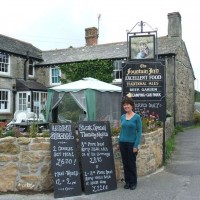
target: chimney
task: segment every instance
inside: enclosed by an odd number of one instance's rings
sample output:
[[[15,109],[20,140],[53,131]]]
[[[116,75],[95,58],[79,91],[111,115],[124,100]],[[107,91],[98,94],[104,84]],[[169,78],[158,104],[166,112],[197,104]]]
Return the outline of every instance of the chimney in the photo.
[[[98,29],[95,27],[90,27],[92,28],[87,28],[86,27],[85,32],[86,46],[90,46],[98,44]]]
[[[172,12],[174,13],[169,13],[168,16],[168,37],[178,37],[182,38],[182,29],[181,20],[181,16],[179,12]]]

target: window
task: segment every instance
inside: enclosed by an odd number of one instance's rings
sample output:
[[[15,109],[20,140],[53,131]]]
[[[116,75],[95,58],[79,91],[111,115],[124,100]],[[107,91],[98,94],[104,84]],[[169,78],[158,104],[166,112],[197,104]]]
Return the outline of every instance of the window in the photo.
[[[2,74],[9,75],[10,71],[9,56],[8,54],[4,54],[0,52],[0,74]]]
[[[47,98],[47,92],[33,92],[31,95],[31,92],[18,92],[17,104],[17,110],[23,111],[30,110],[31,112],[31,104],[33,104],[33,109],[32,111],[38,114],[45,110],[45,106]]]
[[[52,85],[56,85],[60,84],[60,80],[61,72],[59,68],[57,67],[51,67],[50,70],[51,70],[50,73],[51,77],[51,81],[50,84]]]
[[[121,81],[122,77],[122,61],[120,60],[116,61],[114,61],[114,68],[113,73],[115,81]]]
[[[41,112],[43,113],[45,110],[46,103],[47,97],[47,92],[33,92],[33,112],[37,113],[38,116]]]
[[[19,99],[18,110],[22,111],[27,110],[27,93],[23,92],[20,92],[19,95]]]
[[[33,60],[29,60],[29,68],[28,75],[33,77],[34,75],[34,64]]]
[[[10,91],[6,90],[2,90],[1,88],[0,93],[0,112],[9,112],[10,110],[10,104],[9,106],[10,98]]]

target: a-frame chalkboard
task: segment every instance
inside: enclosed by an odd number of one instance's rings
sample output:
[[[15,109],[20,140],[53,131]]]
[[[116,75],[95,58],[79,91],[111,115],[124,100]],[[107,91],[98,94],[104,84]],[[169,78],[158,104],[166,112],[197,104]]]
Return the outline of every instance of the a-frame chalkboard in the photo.
[[[91,194],[96,193],[113,190],[117,188],[114,160],[113,153],[112,143],[109,122],[95,121],[82,121],[84,122],[79,122],[78,127],[80,142],[81,159],[82,173],[84,184],[84,190],[85,194]]]
[[[79,163],[77,159],[77,155],[76,144],[75,136],[73,135],[71,129],[72,131],[71,123],[64,123],[62,124],[50,124],[50,134],[51,149],[52,165],[52,169],[54,185],[54,196],[55,198],[59,198],[79,195],[83,192],[82,191],[80,177]]]

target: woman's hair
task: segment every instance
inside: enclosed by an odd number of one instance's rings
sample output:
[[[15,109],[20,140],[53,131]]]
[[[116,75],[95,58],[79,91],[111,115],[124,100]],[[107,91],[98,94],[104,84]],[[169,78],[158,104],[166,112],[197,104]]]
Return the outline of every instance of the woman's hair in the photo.
[[[132,98],[130,97],[125,96],[125,97],[122,98],[122,103],[121,101],[122,105],[126,104],[130,104],[134,109],[134,102]]]

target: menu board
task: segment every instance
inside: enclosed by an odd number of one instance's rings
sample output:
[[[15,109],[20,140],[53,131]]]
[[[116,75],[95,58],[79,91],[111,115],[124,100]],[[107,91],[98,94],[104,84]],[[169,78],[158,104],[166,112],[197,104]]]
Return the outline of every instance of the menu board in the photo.
[[[117,188],[114,160],[113,153],[112,143],[110,131],[110,127],[109,122],[95,121],[82,121],[84,122],[79,122],[78,126],[78,130],[80,138],[81,160],[85,194],[89,194],[96,193],[113,190]]]
[[[165,61],[159,61],[151,62],[132,62],[123,64],[123,75],[122,79],[123,85],[123,96],[127,96],[132,97],[135,103],[135,112],[140,112],[144,116],[150,115],[154,115],[158,121],[165,121],[166,115],[165,91]]]
[[[76,142],[74,135],[72,134],[72,130],[71,123],[65,123],[61,124],[50,124],[50,134],[51,132],[50,138],[51,146],[52,168],[52,172],[54,184],[54,197],[57,198],[73,196],[79,195],[82,193],[79,168],[79,163],[77,159]]]

